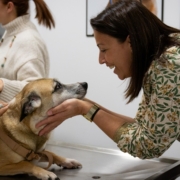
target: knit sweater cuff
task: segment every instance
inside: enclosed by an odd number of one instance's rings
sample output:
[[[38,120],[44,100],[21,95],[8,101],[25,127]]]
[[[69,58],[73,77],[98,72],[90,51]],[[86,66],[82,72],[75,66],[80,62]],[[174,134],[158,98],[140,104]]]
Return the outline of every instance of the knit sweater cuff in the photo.
[[[8,102],[13,99],[16,94],[18,94],[26,83],[25,82],[22,84],[16,83],[16,85],[13,85],[15,84],[6,79],[1,78],[1,80],[2,80],[4,84],[2,92],[0,94],[0,99],[5,102]]]

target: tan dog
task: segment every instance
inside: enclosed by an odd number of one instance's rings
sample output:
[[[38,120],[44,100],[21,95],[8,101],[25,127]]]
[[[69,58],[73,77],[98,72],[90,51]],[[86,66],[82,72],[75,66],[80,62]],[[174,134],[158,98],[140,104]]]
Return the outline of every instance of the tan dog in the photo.
[[[0,130],[4,131],[11,139],[22,146],[22,148],[25,148],[34,152],[41,152],[44,148],[45,144],[49,137],[49,135],[43,137],[37,136],[40,129],[36,129],[35,125],[38,122],[45,118],[46,118],[46,114],[49,109],[63,102],[64,100],[72,98],[82,98],[85,96],[87,89],[87,83],[78,83],[66,85],[61,83],[56,80],[52,79],[41,79],[28,83],[24,88],[10,103],[8,110],[0,118]],[[29,154],[24,157],[19,154],[11,149],[6,143],[5,138],[0,138],[0,175],[11,175],[22,174],[27,173],[27,174],[35,176],[40,179],[47,180],[58,180],[59,178],[53,173],[33,164],[31,160],[28,160]],[[49,154],[52,158],[54,164],[68,168],[76,168],[81,167],[81,164],[75,160],[61,157],[49,152],[46,159],[50,159]],[[37,154],[36,158],[37,160],[39,157]],[[16,146],[15,150],[19,149]]]

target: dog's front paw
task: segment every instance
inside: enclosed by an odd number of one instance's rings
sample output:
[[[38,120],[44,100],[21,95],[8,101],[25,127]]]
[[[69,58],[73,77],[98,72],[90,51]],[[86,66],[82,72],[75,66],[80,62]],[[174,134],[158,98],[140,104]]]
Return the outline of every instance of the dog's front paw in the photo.
[[[38,179],[45,180],[61,180],[56,176],[58,175],[56,175],[52,172],[45,170],[41,168],[37,168],[33,169],[33,170],[32,174],[29,175],[33,176],[32,175],[38,178]]]
[[[59,165],[62,166],[65,168],[72,169],[82,168],[82,164],[80,164],[77,160],[73,159],[66,158],[64,162],[61,164]]]

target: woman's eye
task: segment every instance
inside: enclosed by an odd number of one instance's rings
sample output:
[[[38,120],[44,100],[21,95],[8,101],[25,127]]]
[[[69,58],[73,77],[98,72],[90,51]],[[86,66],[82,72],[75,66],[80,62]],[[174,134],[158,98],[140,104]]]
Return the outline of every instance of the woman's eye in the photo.
[[[100,50],[101,52],[105,52],[107,50],[102,49],[104,50]]]

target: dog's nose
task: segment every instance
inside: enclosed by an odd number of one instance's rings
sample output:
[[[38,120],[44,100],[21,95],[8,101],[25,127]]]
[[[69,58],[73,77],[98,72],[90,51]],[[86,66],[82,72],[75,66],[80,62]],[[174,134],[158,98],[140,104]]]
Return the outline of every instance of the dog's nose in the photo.
[[[83,83],[80,83],[83,87],[86,91],[88,87],[88,84],[85,82],[81,82]]]

